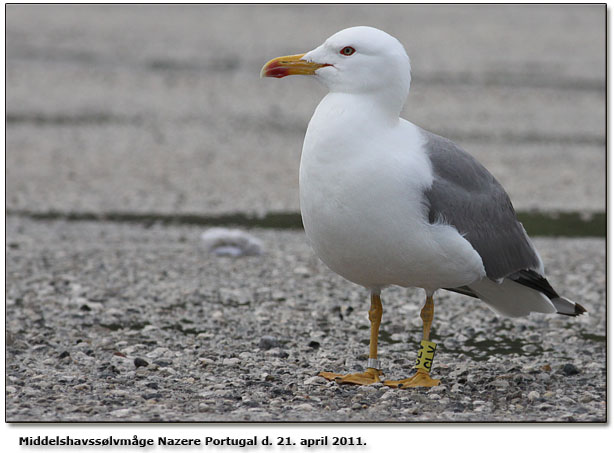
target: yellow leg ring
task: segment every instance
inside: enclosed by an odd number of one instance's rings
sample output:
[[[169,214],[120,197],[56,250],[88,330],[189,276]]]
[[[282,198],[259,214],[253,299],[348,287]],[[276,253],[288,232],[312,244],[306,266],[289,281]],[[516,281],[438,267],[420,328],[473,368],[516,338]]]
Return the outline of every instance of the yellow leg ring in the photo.
[[[436,343],[426,340],[422,340],[414,368],[423,370],[429,373],[431,369],[436,349]]]

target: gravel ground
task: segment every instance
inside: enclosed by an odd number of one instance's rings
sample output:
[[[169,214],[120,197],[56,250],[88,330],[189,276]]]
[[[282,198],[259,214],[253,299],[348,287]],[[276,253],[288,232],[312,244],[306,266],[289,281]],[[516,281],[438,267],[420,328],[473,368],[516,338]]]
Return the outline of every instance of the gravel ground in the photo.
[[[263,256],[235,259],[208,254],[200,244],[201,228],[133,225],[98,222],[40,222],[18,217],[7,218],[7,361],[6,421],[550,421],[606,421],[605,242],[599,239],[536,239],[554,286],[586,307],[589,314],[576,319],[534,314],[527,319],[500,319],[478,301],[445,292],[436,297],[434,340],[440,344],[432,375],[442,378],[442,386],[430,389],[395,390],[378,385],[363,387],[339,386],[316,376],[319,371],[356,371],[365,366],[368,336],[367,293],[335,275],[314,257],[300,231],[252,230],[264,243],[266,251]],[[420,291],[391,288],[383,293],[384,310],[380,352],[387,378],[408,377],[422,331],[419,310],[423,300]]]

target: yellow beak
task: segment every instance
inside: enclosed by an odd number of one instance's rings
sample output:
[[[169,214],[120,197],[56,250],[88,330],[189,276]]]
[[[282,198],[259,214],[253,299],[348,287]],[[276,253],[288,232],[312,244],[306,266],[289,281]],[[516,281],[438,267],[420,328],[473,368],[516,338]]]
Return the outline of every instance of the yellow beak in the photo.
[[[300,54],[296,55],[284,56],[275,58],[266,63],[261,70],[260,77],[270,77],[281,78],[290,75],[314,75],[316,70],[326,66],[330,66],[332,65],[310,62],[300,59],[306,54]]]

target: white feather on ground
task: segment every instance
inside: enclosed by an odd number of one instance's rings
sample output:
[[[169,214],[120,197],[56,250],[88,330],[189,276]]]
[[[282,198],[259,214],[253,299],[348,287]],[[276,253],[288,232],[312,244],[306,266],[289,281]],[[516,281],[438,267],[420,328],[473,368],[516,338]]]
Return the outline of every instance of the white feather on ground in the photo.
[[[230,256],[234,257],[247,256],[254,256],[261,255],[263,251],[263,245],[261,240],[250,234],[239,229],[232,229],[218,227],[207,230],[201,234],[201,240],[208,251],[219,256]]]

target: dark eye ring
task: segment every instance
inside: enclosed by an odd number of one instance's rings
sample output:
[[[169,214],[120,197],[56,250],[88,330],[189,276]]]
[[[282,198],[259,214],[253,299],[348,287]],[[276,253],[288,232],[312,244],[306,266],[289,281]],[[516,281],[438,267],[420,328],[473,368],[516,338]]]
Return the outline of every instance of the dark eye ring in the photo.
[[[340,53],[345,56],[349,56],[355,53],[355,49],[353,47],[347,46],[342,49],[341,49]]]

